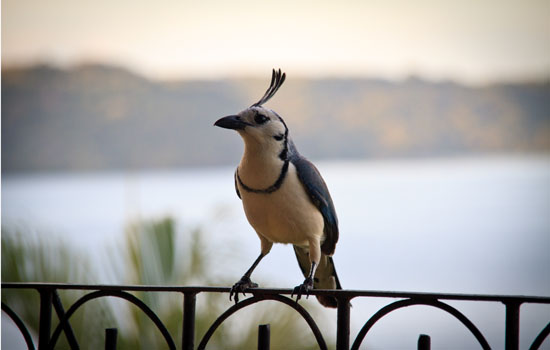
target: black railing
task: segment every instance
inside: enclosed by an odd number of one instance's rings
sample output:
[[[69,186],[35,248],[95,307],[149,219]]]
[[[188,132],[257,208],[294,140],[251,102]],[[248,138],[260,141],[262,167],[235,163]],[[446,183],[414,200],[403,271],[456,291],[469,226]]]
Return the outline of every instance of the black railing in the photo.
[[[217,318],[195,348],[195,316],[196,296],[201,293],[229,293],[229,288],[215,287],[138,286],[54,284],[48,283],[2,283],[2,289],[32,289],[38,291],[40,298],[38,341],[38,350],[54,349],[62,332],[65,333],[70,349],[79,349],[78,344],[70,323],[71,316],[86,302],[98,298],[112,296],[124,299],[140,308],[153,322],[160,331],[169,349],[176,349],[176,342],[158,316],[142,301],[130,292],[173,292],[182,294],[183,298],[181,348],[185,350],[204,349],[219,325],[230,316],[244,307],[266,300],[274,300],[290,306],[302,316],[312,331],[320,349],[328,349],[325,340],[313,318],[302,306],[287,296],[292,293],[292,289],[251,289],[246,292],[253,296],[243,300],[229,308]],[[506,350],[519,349],[519,328],[520,306],[527,303],[542,304],[550,304],[550,297],[481,295],[420,293],[347,290],[314,290],[311,295],[332,295],[338,299],[336,349],[350,349],[350,301],[355,298],[368,297],[400,299],[385,306],[368,319],[355,338],[351,346],[352,350],[358,350],[363,340],[373,325],[386,315],[398,309],[414,305],[425,305],[443,310],[455,317],[472,333],[483,349],[490,349],[490,345],[476,326],[458,310],[443,301],[479,301],[503,303],[505,308],[505,346]],[[2,309],[16,324],[25,340],[29,349],[36,349],[29,330],[21,319],[9,306],[2,303]],[[90,291],[65,310],[58,295],[58,290],[73,290]],[[269,325],[261,325],[259,331],[258,349],[269,349]],[[550,333],[550,321],[532,342],[529,349],[538,349]],[[117,329],[107,329],[105,349],[116,349]],[[430,338],[426,335],[420,335],[418,342],[418,349],[430,349]],[[52,309],[54,309],[60,321],[52,331]]]

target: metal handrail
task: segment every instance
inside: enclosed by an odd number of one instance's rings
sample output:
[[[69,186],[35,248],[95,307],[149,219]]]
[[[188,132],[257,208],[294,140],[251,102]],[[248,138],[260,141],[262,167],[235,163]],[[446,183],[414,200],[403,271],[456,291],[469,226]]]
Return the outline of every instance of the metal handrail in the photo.
[[[161,332],[169,348],[176,349],[175,342],[158,316],[140,300],[129,292],[175,292],[183,294],[183,316],[182,349],[188,350],[195,349],[195,308],[197,295],[201,293],[229,293],[231,288],[225,287],[180,286],[120,285],[97,285],[54,283],[24,283],[2,282],[2,289],[34,289],[40,293],[39,330],[38,349],[53,349],[62,331],[72,340],[68,343],[73,350],[78,348],[70,323],[70,317],[81,305],[95,298],[111,296],[122,298],[134,304],[147,314]],[[367,321],[353,342],[352,349],[358,349],[367,332],[376,322],[387,314],[400,308],[415,305],[423,305],[435,307],[447,312],[462,322],[470,331],[484,349],[490,349],[489,345],[483,335],[471,321],[459,311],[442,301],[472,301],[499,302],[505,305],[506,312],[505,329],[505,350],[519,350],[519,324],[520,306],[525,303],[550,304],[550,297],[536,296],[465,294],[430,293],[388,291],[344,290],[313,290],[310,295],[332,295],[338,300],[337,319],[337,334],[336,345],[338,350],[350,350],[350,301],[355,298],[388,298],[401,299],[383,307]],[[266,300],[275,300],[289,305],[304,318],[312,330],[320,348],[326,350],[326,344],[313,318],[308,312],[287,296],[292,294],[292,289],[255,288],[247,290],[252,296],[231,307],[216,319],[199,344],[199,349],[204,349],[211,335],[222,322],[232,314],[249,305]],[[60,302],[57,290],[81,290],[90,292],[71,305],[66,313]],[[34,344],[24,323],[20,318],[9,306],[2,303],[2,309],[15,323],[25,338],[29,349],[35,349]],[[550,321],[534,339],[530,349],[537,350],[550,333]],[[54,331],[51,330],[52,308],[54,308],[60,321]]]

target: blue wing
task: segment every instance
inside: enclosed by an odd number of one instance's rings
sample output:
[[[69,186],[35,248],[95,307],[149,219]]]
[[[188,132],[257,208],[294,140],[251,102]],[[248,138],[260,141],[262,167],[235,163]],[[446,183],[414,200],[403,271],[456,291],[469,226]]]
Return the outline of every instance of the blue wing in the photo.
[[[291,149],[290,156],[290,161],[296,167],[298,177],[303,185],[313,204],[318,208],[322,215],[324,220],[324,229],[325,239],[321,247],[322,252],[326,255],[331,255],[335,252],[335,247],[339,237],[338,222],[333,202],[327,186],[316,167],[309,161],[297,152],[292,142],[288,142]]]

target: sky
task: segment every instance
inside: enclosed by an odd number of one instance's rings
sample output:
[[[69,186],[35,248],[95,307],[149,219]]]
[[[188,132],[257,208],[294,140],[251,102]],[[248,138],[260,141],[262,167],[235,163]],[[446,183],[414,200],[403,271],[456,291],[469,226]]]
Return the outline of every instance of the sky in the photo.
[[[121,65],[152,78],[168,79],[189,78],[216,78],[246,75],[263,76],[274,67],[281,67],[290,74],[314,77],[338,76],[349,77],[365,76],[392,79],[401,79],[413,74],[436,80],[449,79],[477,83],[505,80],[541,79],[550,77],[550,0],[474,0],[360,1],[306,1],[208,0],[200,1],[168,0],[150,1],[128,0],[109,1],[99,0],[52,0],[48,1],[2,0],[2,67],[42,62],[62,66],[93,62]]]

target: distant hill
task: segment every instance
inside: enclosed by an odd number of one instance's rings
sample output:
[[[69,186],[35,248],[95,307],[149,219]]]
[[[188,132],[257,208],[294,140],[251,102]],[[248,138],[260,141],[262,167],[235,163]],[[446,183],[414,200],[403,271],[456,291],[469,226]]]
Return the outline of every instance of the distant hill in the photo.
[[[120,68],[98,65],[85,65],[66,70],[44,66],[2,70],[2,172],[162,168],[173,167],[236,164],[242,152],[242,143],[235,134],[212,127],[213,122],[222,116],[236,113],[256,101],[266,89],[269,77],[259,80],[188,81],[168,82],[152,81]],[[470,87],[448,82],[435,83],[413,78],[400,82],[364,79],[341,79],[305,80],[289,76],[276,97],[266,105],[284,117],[300,152],[309,158],[353,158],[431,156],[499,152],[550,152],[550,83],[497,84],[481,87]]]

